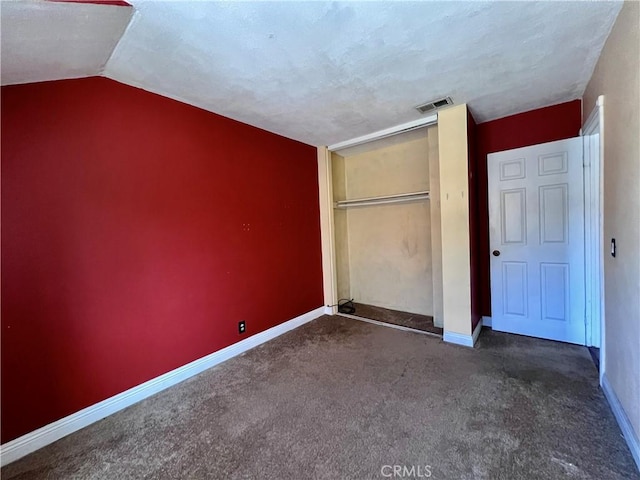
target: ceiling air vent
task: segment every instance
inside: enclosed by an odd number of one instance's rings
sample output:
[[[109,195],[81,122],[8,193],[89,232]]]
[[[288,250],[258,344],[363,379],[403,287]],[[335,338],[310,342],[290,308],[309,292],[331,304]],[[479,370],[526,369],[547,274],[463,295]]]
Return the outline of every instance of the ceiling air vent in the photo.
[[[454,103],[450,97],[445,98],[426,103],[415,107],[419,112],[423,114],[434,111],[438,109],[448,105],[452,105]]]

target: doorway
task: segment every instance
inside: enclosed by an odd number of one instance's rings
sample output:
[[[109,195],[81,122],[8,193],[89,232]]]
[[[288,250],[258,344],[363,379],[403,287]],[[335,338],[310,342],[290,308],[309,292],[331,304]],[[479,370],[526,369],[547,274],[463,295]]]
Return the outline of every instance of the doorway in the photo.
[[[601,96],[580,132],[582,137],[568,140],[581,143],[581,147],[576,146],[576,151],[580,151],[581,161],[574,161],[575,165],[582,165],[582,186],[583,190],[582,213],[584,220],[583,242],[584,246],[584,284],[582,297],[584,298],[584,314],[582,320],[576,312],[574,340],[585,340],[572,342],[588,346],[593,350],[594,360],[602,373],[604,366],[602,361],[604,356],[599,347],[604,346],[604,326],[603,263],[604,249],[602,215],[602,191],[603,113],[604,98]],[[496,285],[494,269],[495,258],[492,254],[491,286],[493,298],[505,299],[505,288],[500,288]],[[494,320],[500,312],[504,316],[505,304],[496,306],[492,304]],[[527,333],[518,328],[518,333],[545,338],[550,338],[543,333],[531,332]],[[503,219],[490,212],[490,222],[499,226]],[[500,210],[495,196],[497,186],[490,190],[496,212]],[[501,243],[502,238],[495,238],[495,233],[491,240],[492,250],[496,250],[493,246]],[[535,295],[526,301],[540,302],[544,300],[541,295]],[[540,164],[546,157],[538,157],[538,164],[532,167],[542,168]],[[502,165],[508,170],[515,168],[515,164]],[[490,177],[490,186],[500,182]],[[514,289],[512,284],[506,293],[513,294]],[[584,333],[579,332],[581,320],[584,326]],[[566,341],[566,337],[553,338]],[[557,142],[542,145],[551,146]],[[538,211],[540,204],[540,198],[538,198]],[[497,329],[501,328],[499,319]],[[500,175],[500,171],[492,175]],[[508,308],[512,309],[513,303]],[[524,148],[534,148],[538,146]]]
[[[582,138],[579,137],[490,154],[488,158],[492,316],[493,328],[500,331],[584,345],[586,344],[585,309],[585,230]]]

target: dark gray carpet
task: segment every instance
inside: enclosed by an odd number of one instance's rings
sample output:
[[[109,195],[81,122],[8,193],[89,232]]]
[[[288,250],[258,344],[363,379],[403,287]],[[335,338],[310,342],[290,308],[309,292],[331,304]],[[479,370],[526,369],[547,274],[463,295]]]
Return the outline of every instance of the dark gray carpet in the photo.
[[[354,302],[355,311],[353,315],[392,324],[406,327],[431,333],[442,336],[444,329],[434,326],[433,317],[425,315],[417,314],[395,310]]]
[[[446,344],[435,337],[410,333],[340,317],[323,317],[76,433],[2,469],[2,478],[103,479],[152,478],[269,479],[384,479],[394,464],[413,469],[413,479],[430,472],[433,479],[636,479],[640,478],[613,416],[598,386],[596,371],[586,348],[484,331],[475,350]]]

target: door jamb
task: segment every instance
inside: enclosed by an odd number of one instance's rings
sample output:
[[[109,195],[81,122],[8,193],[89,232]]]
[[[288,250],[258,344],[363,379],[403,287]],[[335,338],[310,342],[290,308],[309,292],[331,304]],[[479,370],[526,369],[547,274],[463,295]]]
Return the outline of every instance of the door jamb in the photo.
[[[595,106],[580,131],[581,136],[585,137],[598,133],[599,140],[598,165],[589,165],[590,169],[585,168],[585,174],[589,172],[590,177],[595,175],[594,179],[585,177],[585,181],[598,186],[596,192],[591,188],[585,188],[585,217],[590,214],[590,218],[585,218],[585,226],[590,225],[589,230],[585,230],[585,242],[596,242],[589,248],[585,248],[585,261],[591,273],[595,274],[598,281],[597,290],[592,289],[586,289],[587,299],[587,305],[591,305],[591,310],[586,312],[587,346],[592,345],[592,333],[595,322],[599,321],[600,327],[600,384],[605,371],[606,354],[605,356],[606,343],[604,284],[604,266],[603,191],[604,131],[604,95],[599,95]],[[594,211],[589,207],[594,199],[591,195],[597,195],[596,209]]]

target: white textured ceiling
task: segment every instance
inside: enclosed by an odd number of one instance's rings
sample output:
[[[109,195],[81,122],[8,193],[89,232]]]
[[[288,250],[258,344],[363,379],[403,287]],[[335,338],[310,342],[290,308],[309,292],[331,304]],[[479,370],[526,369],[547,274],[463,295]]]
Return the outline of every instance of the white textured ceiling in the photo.
[[[3,85],[100,75],[115,46],[120,39],[132,15],[132,8],[97,5],[58,3],[39,1],[2,1],[0,5],[1,31],[1,73]]]
[[[616,2],[261,2],[152,1],[132,0],[136,12],[103,71],[105,76],[133,85],[314,145],[331,144],[422,117],[413,106],[442,96],[451,96],[456,104],[467,102],[479,122],[581,97],[622,3]],[[86,47],[68,42],[70,24],[50,22],[49,40],[71,58]],[[25,37],[26,47],[13,42],[5,50],[5,3],[2,10],[3,83],[16,83],[5,81],[5,55],[30,58],[38,43]],[[103,24],[93,32],[96,44],[110,36]],[[85,21],[80,5],[66,5],[75,11],[75,22]],[[104,61],[104,49],[97,53],[95,65]],[[55,64],[44,66],[59,73]]]

